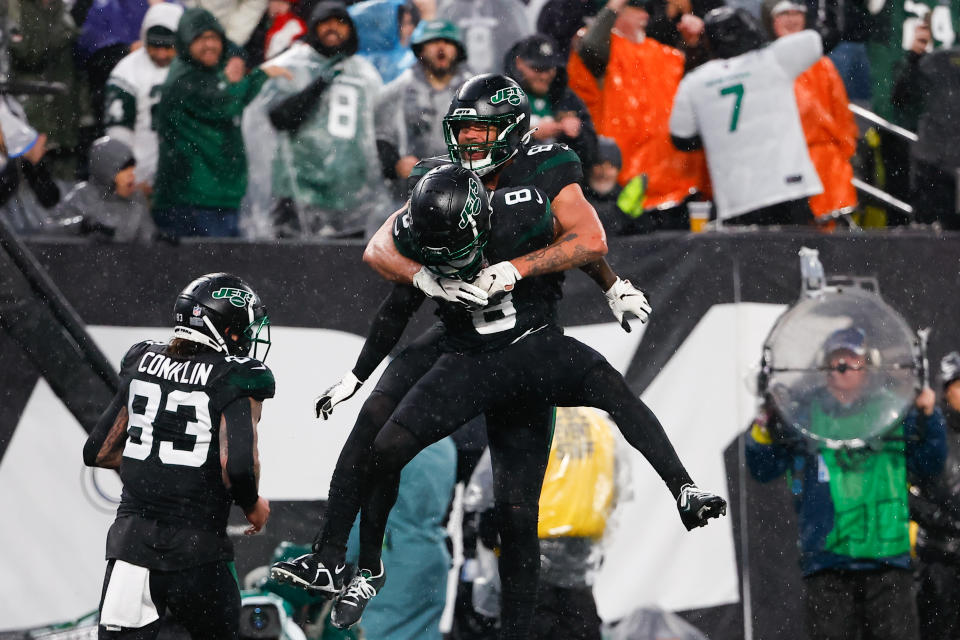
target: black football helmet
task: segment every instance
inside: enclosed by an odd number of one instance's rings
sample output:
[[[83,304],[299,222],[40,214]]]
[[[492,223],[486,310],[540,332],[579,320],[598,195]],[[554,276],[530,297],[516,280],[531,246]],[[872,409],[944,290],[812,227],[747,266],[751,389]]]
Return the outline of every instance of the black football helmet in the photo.
[[[762,28],[757,20],[750,12],[743,8],[733,8],[726,5],[709,11],[704,18],[704,31],[711,57],[724,59],[734,57],[763,46],[766,41]]]
[[[418,248],[425,266],[439,276],[471,281],[483,266],[482,252],[488,240],[492,210],[487,192],[476,174],[456,164],[447,164],[433,169],[423,176],[411,193],[409,215],[411,236]]]
[[[512,79],[504,75],[482,74],[471,78],[462,85],[454,97],[443,120],[443,130],[451,161],[473,171],[480,176],[493,172],[512,158],[529,138],[531,112],[528,99],[522,88]],[[480,123],[496,126],[496,137],[483,142],[462,145],[458,143],[458,133],[465,123]],[[469,159],[470,154],[484,152],[483,158]]]
[[[174,308],[175,325],[174,337],[198,343],[228,355],[257,357],[257,346],[266,345],[261,361],[265,359],[270,346],[270,322],[260,298],[247,283],[238,277],[227,273],[211,273],[199,277],[184,288],[177,298]],[[265,330],[265,338],[260,336]]]

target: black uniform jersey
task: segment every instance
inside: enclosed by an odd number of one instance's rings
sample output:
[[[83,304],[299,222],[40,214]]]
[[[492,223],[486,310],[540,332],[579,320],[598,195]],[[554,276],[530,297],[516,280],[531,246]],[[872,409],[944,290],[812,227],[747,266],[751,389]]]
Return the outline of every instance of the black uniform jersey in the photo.
[[[275,382],[272,372],[263,364],[253,358],[230,356],[207,350],[189,357],[170,356],[166,344],[148,341],[132,346],[122,360],[121,383],[125,390],[128,415],[127,438],[119,471],[123,484],[122,499],[117,511],[117,522],[108,537],[108,557],[129,558],[131,543],[140,544],[149,535],[142,524],[121,523],[127,515],[171,529],[185,529],[224,536],[232,498],[223,481],[220,457],[220,426],[223,408],[235,400],[248,397],[261,401],[274,395]],[[147,566],[153,566],[141,557],[130,558]]]
[[[557,323],[556,303],[562,296],[563,273],[555,273],[520,280],[513,291],[493,300],[484,308],[472,311],[461,304],[439,301],[437,313],[445,325],[444,349],[465,352],[500,348],[514,341],[526,332]],[[485,264],[492,264],[517,257],[549,245],[554,239],[554,220],[546,193],[534,187],[515,187],[496,190],[491,198],[492,213],[489,239],[483,251]],[[399,253],[418,262],[424,262],[412,240],[407,215],[397,216],[394,226],[394,239]]]
[[[501,169],[497,185],[498,189],[521,186],[533,186],[539,188],[552,201],[561,190],[570,184],[583,182],[583,171],[579,156],[565,144],[555,143],[554,144],[532,145],[521,148],[508,165]],[[424,159],[417,163],[409,176],[407,184],[409,194],[422,176],[434,168],[451,162],[448,156],[437,156]]]

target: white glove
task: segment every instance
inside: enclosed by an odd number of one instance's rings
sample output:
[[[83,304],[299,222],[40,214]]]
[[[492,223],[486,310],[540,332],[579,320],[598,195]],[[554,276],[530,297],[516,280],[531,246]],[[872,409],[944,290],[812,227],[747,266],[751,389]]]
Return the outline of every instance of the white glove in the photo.
[[[457,279],[439,277],[430,271],[426,267],[422,267],[413,278],[413,286],[419,289],[429,297],[463,304],[469,307],[481,307],[486,306],[488,298],[487,292],[473,285]]]
[[[642,323],[646,322],[652,309],[643,292],[636,288],[627,280],[618,278],[605,294],[613,314],[626,332],[630,332],[631,328],[624,313],[633,313]]]
[[[318,396],[315,401],[315,409],[317,418],[323,417],[324,421],[328,419],[332,413],[334,407],[338,404],[352,397],[362,385],[364,381],[359,380],[351,371],[342,377],[341,380]]]
[[[485,268],[480,271],[472,283],[479,288],[485,291],[489,298],[493,298],[499,294],[512,291],[517,281],[521,280],[522,277],[514,265],[508,261],[503,261]]]

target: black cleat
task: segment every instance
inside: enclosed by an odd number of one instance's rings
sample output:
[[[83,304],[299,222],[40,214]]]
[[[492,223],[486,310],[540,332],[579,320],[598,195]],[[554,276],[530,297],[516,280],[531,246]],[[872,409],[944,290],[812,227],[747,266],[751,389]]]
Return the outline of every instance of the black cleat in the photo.
[[[698,489],[695,485],[687,484],[682,487],[677,503],[681,518],[684,525],[689,530],[706,525],[711,518],[716,518],[726,514],[726,503],[724,499],[714,494]]]
[[[290,560],[277,562],[272,565],[270,571],[271,578],[279,582],[285,582],[310,591],[332,596],[337,594],[342,590],[344,577],[346,570],[345,565],[341,564],[331,570],[320,561],[319,554],[309,553]]]
[[[351,581],[344,592],[336,597],[331,616],[331,622],[337,629],[347,629],[358,623],[361,619],[364,610],[368,603],[382,588],[385,582],[385,572],[381,561],[379,574],[375,576],[368,570],[362,568]]]

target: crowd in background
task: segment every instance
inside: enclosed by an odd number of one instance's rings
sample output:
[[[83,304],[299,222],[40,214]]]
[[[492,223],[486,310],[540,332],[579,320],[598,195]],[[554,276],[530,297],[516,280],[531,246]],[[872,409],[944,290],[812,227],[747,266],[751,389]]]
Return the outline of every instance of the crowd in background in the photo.
[[[532,144],[565,143],[578,153],[584,165],[584,188],[611,236],[689,227],[688,203],[714,202],[714,217],[728,218],[726,176],[717,173],[715,150],[679,149],[670,121],[681,80],[719,54],[717,43],[711,48],[704,19],[722,0],[396,0],[349,3],[314,0],[12,0],[7,9],[8,46],[4,58],[10,81],[0,109],[8,162],[0,175],[0,201],[6,218],[22,233],[90,234],[122,241],[197,236],[272,238],[364,237],[404,201],[411,169],[419,159],[448,153],[440,122],[457,87],[474,73],[505,73],[518,81],[531,101]],[[793,74],[796,114],[786,106],[766,115],[769,123],[799,117],[808,156],[816,170],[802,194],[821,229],[831,231],[839,218],[874,227],[918,221],[957,229],[956,171],[960,164],[951,144],[952,88],[960,79],[953,61],[957,6],[944,3],[775,0],[756,0],[734,7],[756,19],[757,46],[810,29],[819,33],[823,57]],[[859,200],[850,180],[855,175],[913,206],[913,214]],[[852,117],[850,101],[921,136],[915,145]],[[748,146],[760,157],[771,143],[759,128]],[[753,186],[767,179],[742,170],[733,180]],[[698,134],[708,142],[715,124]],[[742,216],[740,222],[772,220]]]

